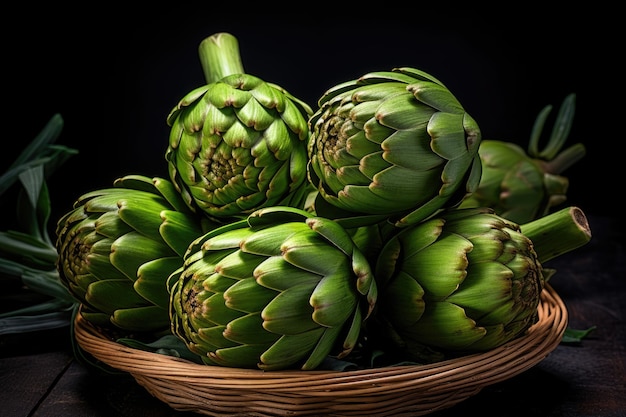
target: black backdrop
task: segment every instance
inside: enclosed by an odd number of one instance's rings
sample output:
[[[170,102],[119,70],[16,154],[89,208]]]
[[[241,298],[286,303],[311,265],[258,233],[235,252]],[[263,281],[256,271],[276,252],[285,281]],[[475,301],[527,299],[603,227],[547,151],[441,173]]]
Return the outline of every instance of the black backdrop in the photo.
[[[155,177],[167,175],[164,157],[169,130],[164,119],[175,104],[189,91],[205,83],[196,48],[204,37],[224,30],[238,37],[245,71],[280,85],[313,106],[326,88],[369,72],[407,65],[423,70],[443,81],[480,125],[484,139],[508,140],[526,146],[535,116],[546,104],[552,104],[554,117],[563,98],[570,92],[577,93],[576,116],[567,144],[582,142],[588,148],[586,157],[564,173],[571,181],[568,204],[578,205],[591,214],[618,213],[622,182],[620,145],[623,136],[617,61],[620,51],[613,13],[605,9],[582,10],[560,9],[552,15],[538,8],[479,11],[440,7],[384,8],[379,4],[357,11],[322,3],[278,11],[278,6],[253,12],[237,3],[226,4],[222,11],[209,5],[196,9],[181,2],[161,10],[100,9],[93,5],[91,10],[26,10],[13,16],[5,14],[3,29],[3,150],[0,161],[3,172],[19,150],[39,132],[54,113],[60,113],[66,123],[58,142],[80,151],[49,179],[55,218],[70,208],[75,198],[86,191],[109,186],[115,178],[133,172]],[[14,209],[9,193],[2,197],[2,211]]]

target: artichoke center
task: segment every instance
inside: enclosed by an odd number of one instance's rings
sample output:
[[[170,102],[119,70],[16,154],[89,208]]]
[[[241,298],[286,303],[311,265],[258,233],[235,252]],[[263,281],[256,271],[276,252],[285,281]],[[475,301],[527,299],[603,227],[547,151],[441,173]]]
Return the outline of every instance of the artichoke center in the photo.
[[[203,176],[207,182],[207,187],[212,191],[226,186],[232,178],[238,177],[243,174],[245,166],[240,165],[240,163],[231,153],[225,151],[224,147],[213,148],[209,147],[205,156],[197,159],[198,161],[202,161],[202,168]]]

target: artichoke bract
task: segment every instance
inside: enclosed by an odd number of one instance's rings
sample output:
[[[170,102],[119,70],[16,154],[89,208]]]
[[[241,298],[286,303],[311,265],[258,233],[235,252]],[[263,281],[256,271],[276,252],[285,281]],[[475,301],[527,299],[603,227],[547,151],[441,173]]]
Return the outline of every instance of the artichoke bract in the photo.
[[[481,136],[479,126],[443,83],[425,72],[412,68],[397,68],[389,72],[374,72],[336,86],[325,92],[319,100],[319,108],[309,120],[311,135],[308,148],[309,160],[308,179],[318,192],[314,207],[320,216],[336,219],[358,217],[358,220],[374,222],[387,219],[402,227],[421,221],[443,209],[457,205],[478,186],[481,174],[481,166],[478,152]]]
[[[563,100],[546,146],[539,151],[539,143],[545,123],[552,109],[551,105],[545,106],[538,115],[532,129],[527,152],[515,143],[496,140],[482,140],[479,149],[483,172],[480,183],[474,192],[463,201],[460,207],[491,207],[499,214],[517,223],[526,223],[545,215],[566,202],[569,179],[561,174],[567,169],[582,158],[586,152],[584,145],[580,143],[572,145],[566,149],[562,149],[571,129],[575,110],[575,94],[571,93]]]
[[[376,316],[377,330],[386,343],[394,341],[393,345],[412,359],[422,362],[440,360],[448,355],[456,355],[489,350],[520,336],[538,320],[538,306],[542,289],[556,270],[543,267],[544,263],[587,243],[591,237],[588,223],[581,209],[572,206],[521,226],[495,214],[491,208],[450,209],[422,223],[403,229],[385,244],[376,263],[375,272],[379,293]]]
[[[274,370],[297,368],[304,370],[316,369],[329,355],[339,358],[347,356],[359,341],[362,323],[370,314],[376,301],[376,285],[369,263],[353,243],[348,233],[337,222],[317,217],[301,209],[277,206],[258,210],[245,219],[213,230],[193,242],[185,256],[184,265],[169,278],[172,332],[185,342],[189,350],[199,355],[206,364],[232,367]]]
[[[73,208],[58,220],[56,230],[57,266],[61,281],[82,305],[80,312],[85,319],[100,327],[134,333],[141,332],[170,334],[169,309],[169,294],[166,284],[167,279],[171,273],[182,265],[184,252],[192,241],[217,225],[205,217],[191,212],[169,180],[129,174],[114,181],[114,187],[95,190],[84,194],[77,199]]]
[[[312,113],[311,107],[281,87],[244,72],[236,37],[227,33],[217,33],[203,40],[200,45],[199,52],[207,84],[186,94],[167,117],[167,123],[171,127],[168,147],[165,154],[170,176],[190,208],[218,219],[231,218],[243,218],[258,208],[279,205],[302,207],[308,194],[312,191],[306,179],[307,152],[306,147],[309,136],[307,121]]]

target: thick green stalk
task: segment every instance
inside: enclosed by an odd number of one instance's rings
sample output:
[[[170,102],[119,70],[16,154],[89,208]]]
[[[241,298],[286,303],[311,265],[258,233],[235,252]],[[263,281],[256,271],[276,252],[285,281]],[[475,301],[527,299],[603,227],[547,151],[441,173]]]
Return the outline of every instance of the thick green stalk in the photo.
[[[591,230],[587,219],[583,211],[577,207],[568,207],[547,215],[530,222],[520,225],[522,233],[531,239],[540,262],[544,263],[559,256],[582,246],[589,242],[591,238]]]
[[[222,32],[223,33],[217,33],[206,38],[200,43],[199,50],[200,59],[207,85],[216,82],[229,75],[245,73],[242,64],[238,42],[236,38],[231,34]]]

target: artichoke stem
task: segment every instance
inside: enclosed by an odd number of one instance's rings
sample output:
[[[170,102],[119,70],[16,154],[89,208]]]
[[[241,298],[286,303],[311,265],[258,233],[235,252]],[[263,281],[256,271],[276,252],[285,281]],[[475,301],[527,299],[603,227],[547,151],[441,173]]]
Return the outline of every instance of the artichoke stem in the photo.
[[[585,214],[579,207],[568,207],[526,223],[520,226],[521,232],[532,241],[539,260],[542,264],[548,261],[582,246],[589,242],[591,238],[591,232],[589,224]]]
[[[199,55],[206,82],[209,84],[216,82],[227,76],[235,74],[245,74],[241,58],[238,41],[232,34],[221,32],[212,35],[206,38],[200,43],[199,50]]]

